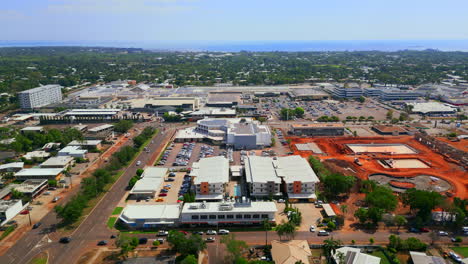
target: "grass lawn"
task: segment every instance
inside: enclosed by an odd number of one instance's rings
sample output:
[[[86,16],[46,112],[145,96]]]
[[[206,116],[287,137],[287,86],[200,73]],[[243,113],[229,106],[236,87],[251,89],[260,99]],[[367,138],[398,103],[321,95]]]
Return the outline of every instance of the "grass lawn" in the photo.
[[[107,226],[111,229],[113,229],[117,219],[117,217],[109,217],[108,221],[107,222]]]
[[[14,231],[16,227],[14,226],[10,226],[1,234],[0,239],[0,241],[7,237],[8,235]]]
[[[468,256],[468,247],[452,247],[451,249],[465,258],[467,258]]]
[[[120,215],[123,210],[123,207],[117,207],[113,210],[112,215]]]
[[[41,258],[36,258],[31,261],[30,263],[33,264],[47,264],[47,262],[48,262],[46,257],[39,257]]]
[[[382,251],[378,250],[377,250],[375,251],[371,254],[371,255],[381,258],[381,260],[380,264],[391,264],[389,260],[387,258]]]

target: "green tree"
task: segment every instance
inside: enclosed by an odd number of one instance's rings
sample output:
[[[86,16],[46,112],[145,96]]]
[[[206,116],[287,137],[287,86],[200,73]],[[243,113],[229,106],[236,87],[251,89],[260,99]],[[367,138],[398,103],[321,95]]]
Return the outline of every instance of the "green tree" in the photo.
[[[375,186],[373,191],[367,194],[365,200],[370,206],[380,208],[388,212],[393,211],[396,207],[398,203],[398,199],[394,194],[393,196],[393,192],[390,188],[383,186]]]
[[[184,256],[192,254],[193,255],[198,255],[198,253],[206,248],[206,244],[203,239],[200,235],[194,234],[187,238],[183,233],[173,230],[174,231],[170,231],[167,240],[171,245],[172,249]]]
[[[136,170],[136,174],[137,176],[141,176],[143,174],[144,170],[140,168]]]
[[[346,193],[354,186],[356,179],[352,176],[345,176],[341,174],[337,173],[333,173],[329,175],[325,177],[324,176],[323,182],[325,194],[330,197],[334,197],[344,193]]]
[[[57,187],[57,180],[50,179],[49,181],[48,179],[48,185],[51,187]]]
[[[133,121],[129,120],[120,120],[120,121],[114,124],[114,131],[121,133],[125,133],[132,128],[133,124]]]
[[[393,118],[393,110],[388,110],[386,114],[386,119],[388,120],[392,120]]]
[[[406,191],[403,195],[403,203],[410,206],[411,210],[416,211],[418,216],[425,222],[430,220],[431,211],[435,208],[440,205],[444,202],[444,198],[440,193],[433,191],[418,190],[413,188]]]
[[[24,198],[25,194],[24,196],[24,193],[21,192],[13,188],[13,189],[10,190],[12,199],[20,199]]]
[[[129,252],[133,250],[138,246],[138,242],[139,242],[137,237],[132,237],[121,234],[120,234],[117,239],[116,242],[116,246],[121,249],[120,254],[122,255],[126,258]]]
[[[305,112],[303,108],[299,107],[298,107],[294,109],[294,115],[299,118],[302,118],[304,116],[304,112]]]
[[[247,243],[244,241],[240,240],[236,240],[234,234],[228,234],[230,235],[223,236],[221,239],[221,243],[222,243],[226,246],[226,250],[228,254],[226,254],[226,262],[228,263],[232,263],[236,261],[238,259],[247,251],[248,247]]]
[[[364,103],[366,99],[364,96],[360,96],[358,99],[358,100],[360,103]]]
[[[362,208],[362,207],[355,211],[354,215],[357,219],[358,217],[359,222],[362,224],[366,222],[368,218],[368,210],[365,208]]]
[[[398,229],[399,230],[401,226],[405,225],[407,224],[407,220],[404,216],[400,215],[396,215],[393,220],[394,220],[394,224],[397,225]]]
[[[189,255],[185,257],[180,263],[181,264],[197,264],[198,262],[197,258],[193,255]]]
[[[284,222],[278,225],[277,224],[276,231],[277,233],[280,238],[281,239],[284,235],[288,241],[289,240],[293,239],[296,233],[296,228],[294,224],[290,222]]]
[[[336,249],[337,249],[342,246],[342,242],[340,240],[336,240],[332,238],[324,240],[324,244],[323,244],[322,248],[327,259],[328,263],[330,263],[332,256],[336,253]]]

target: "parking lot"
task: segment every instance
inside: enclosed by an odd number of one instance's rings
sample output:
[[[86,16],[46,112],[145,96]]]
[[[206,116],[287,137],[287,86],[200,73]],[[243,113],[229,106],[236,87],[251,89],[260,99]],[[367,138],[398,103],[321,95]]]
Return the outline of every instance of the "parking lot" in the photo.
[[[199,161],[200,158],[215,156],[221,154],[226,150],[221,150],[219,146],[215,146],[202,143],[191,143],[186,142],[186,143],[171,143],[163,154],[160,161],[155,165],[170,168],[175,168],[190,167],[195,162]]]
[[[288,108],[293,109],[297,107],[303,108],[305,112],[303,119],[314,120],[322,116],[336,116],[340,118],[340,120],[346,120],[346,117],[351,116],[359,118],[361,116],[367,118],[371,116],[376,120],[385,120],[387,112],[390,108],[370,98],[366,98],[365,102],[361,103],[354,100],[344,101],[327,100],[321,101],[295,101],[285,96],[279,96],[281,97],[267,98],[261,98],[260,102],[255,105],[262,111],[267,111],[272,116],[271,120],[279,120],[280,118],[279,112],[280,112],[282,108]],[[398,111],[394,111],[396,116]]]

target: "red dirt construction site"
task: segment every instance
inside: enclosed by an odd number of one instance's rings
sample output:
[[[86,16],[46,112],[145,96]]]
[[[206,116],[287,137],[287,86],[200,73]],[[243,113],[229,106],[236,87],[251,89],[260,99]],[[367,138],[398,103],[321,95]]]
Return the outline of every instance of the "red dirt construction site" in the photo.
[[[346,175],[354,175],[362,179],[373,179],[380,183],[388,183],[394,191],[401,192],[408,188],[414,188],[437,191],[450,197],[468,198],[468,181],[467,164],[465,163],[466,155],[461,156],[447,155],[448,151],[435,148],[434,143],[428,143],[423,136],[365,137],[317,137],[313,138],[289,137],[292,150],[295,154],[306,158],[312,155],[318,158],[329,167]]]

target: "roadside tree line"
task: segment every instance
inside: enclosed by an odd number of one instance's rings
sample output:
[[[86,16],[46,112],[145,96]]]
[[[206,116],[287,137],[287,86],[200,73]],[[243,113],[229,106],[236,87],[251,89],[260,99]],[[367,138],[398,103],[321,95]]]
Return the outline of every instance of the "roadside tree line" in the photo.
[[[119,151],[114,153],[111,158],[108,165],[103,168],[98,169],[94,171],[91,177],[84,178],[81,183],[81,189],[79,193],[73,197],[72,197],[70,201],[63,205],[58,205],[54,208],[58,216],[61,220],[61,224],[65,226],[70,225],[78,221],[83,214],[83,210],[87,207],[90,200],[97,197],[106,190],[106,186],[115,180],[118,171],[129,164],[137,154],[141,145],[135,143],[134,147],[128,146],[122,147]],[[142,136],[143,137],[140,139],[149,140],[156,131],[154,128],[147,127],[138,137]]]

